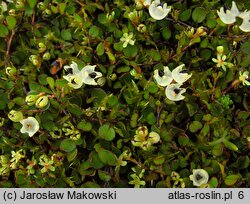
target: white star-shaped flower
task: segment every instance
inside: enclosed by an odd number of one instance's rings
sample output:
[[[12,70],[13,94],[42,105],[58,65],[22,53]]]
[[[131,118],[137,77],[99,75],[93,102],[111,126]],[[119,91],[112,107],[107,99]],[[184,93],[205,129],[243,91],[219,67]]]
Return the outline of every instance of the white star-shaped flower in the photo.
[[[241,13],[237,16],[243,19],[242,23],[239,27],[242,31],[246,32],[250,32],[250,11],[246,11]]]
[[[82,88],[81,87],[83,84],[83,80],[81,72],[78,72],[80,73],[74,75],[70,74],[66,76],[63,76],[63,78],[67,80],[69,82],[68,85],[73,88],[76,89]]]
[[[74,75],[79,73],[80,71],[78,68],[77,62],[76,64],[73,60],[70,66],[69,65],[65,65],[64,68],[67,73],[70,74]]]
[[[136,40],[133,40],[133,34],[131,31],[128,35],[128,33],[124,33],[122,37],[120,39],[121,42],[123,42],[123,48],[126,48],[128,44],[133,45],[134,45],[134,44]]]
[[[239,79],[242,83],[244,85],[250,86],[249,73],[248,71],[244,71],[243,74],[241,70],[239,73],[239,76],[240,74]]]
[[[102,73],[100,72],[96,72],[95,69],[96,65],[89,65],[85,66],[81,71],[82,73],[82,77],[83,83],[90,85],[98,85],[96,81],[96,79],[102,76]]]
[[[166,66],[164,66],[164,71],[158,70],[154,70],[154,77],[156,81],[159,85],[164,87],[168,85],[172,82],[173,78],[172,79],[172,74],[168,67]]]
[[[221,7],[219,12],[218,10],[217,13],[219,16],[222,22],[226,24],[234,24],[232,23],[236,22],[236,18],[240,13],[237,7],[235,2],[233,0],[231,10],[225,10],[224,7]]]
[[[171,9],[171,8],[169,5],[167,8],[167,3],[161,4],[160,0],[156,0],[152,2],[149,7],[149,13],[153,19],[154,18],[156,20],[161,20],[167,16]]]
[[[189,176],[190,180],[193,181],[193,185],[196,186],[200,186],[206,184],[207,184],[208,180],[209,180],[209,176],[206,170],[202,169],[193,169],[193,174]]]
[[[171,84],[167,86],[165,92],[167,98],[172,101],[179,101],[184,99],[186,97],[182,95],[182,94],[186,92],[186,89],[184,88],[180,88],[181,84]]]
[[[39,129],[39,124],[37,120],[33,117],[29,117],[27,118],[20,121],[20,122],[23,126],[20,131],[22,133],[28,133],[29,137],[32,137]]]
[[[69,82],[68,85],[73,88],[76,89],[77,89],[81,88],[83,84],[92,85],[98,85],[96,81],[96,79],[102,76],[102,73],[100,72],[96,72],[95,69],[96,65],[88,65],[86,66],[81,70],[78,69],[78,65],[74,62],[72,62],[72,63],[69,67],[68,65],[64,66],[64,69],[69,73],[65,76],[62,77],[67,80]]]
[[[184,64],[181,65],[177,66],[172,72],[172,76],[175,81],[179,84],[182,84],[188,80],[192,75],[193,74],[183,73],[183,67],[186,65]]]

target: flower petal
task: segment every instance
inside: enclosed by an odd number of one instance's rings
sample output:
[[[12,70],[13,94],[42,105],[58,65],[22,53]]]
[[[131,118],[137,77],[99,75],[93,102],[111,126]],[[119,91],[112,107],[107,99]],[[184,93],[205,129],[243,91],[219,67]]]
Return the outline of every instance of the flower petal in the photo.
[[[223,7],[220,8],[220,11],[217,11],[217,13],[219,16],[222,22],[226,24],[234,24],[232,23],[236,22],[236,18],[240,13],[234,1],[232,2],[232,6],[231,10],[226,10],[226,12],[225,12]]]
[[[174,101],[179,101],[184,99],[186,97],[182,95],[182,94],[186,92],[186,89],[182,88],[180,88],[181,84],[171,84],[169,85],[168,85],[165,91],[166,96],[169,100]]]
[[[160,4],[160,0],[156,0],[152,2],[149,7],[149,12],[150,16],[156,20],[160,20],[166,17],[170,11],[171,9],[171,7],[167,7],[167,5],[165,2],[163,6]]]
[[[186,73],[181,73],[182,69],[185,65],[186,64],[181,64],[183,65],[180,65],[173,70],[172,72],[172,76],[175,81],[179,84],[182,84],[189,79],[192,75],[191,73],[190,75]]]

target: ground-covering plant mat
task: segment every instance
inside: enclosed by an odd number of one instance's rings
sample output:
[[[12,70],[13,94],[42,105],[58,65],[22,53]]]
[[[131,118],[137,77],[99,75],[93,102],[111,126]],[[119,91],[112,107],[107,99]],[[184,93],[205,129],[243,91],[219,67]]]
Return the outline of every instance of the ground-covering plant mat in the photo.
[[[113,0],[43,0],[7,0],[0,3],[0,187],[9,187],[167,187],[171,188],[186,187],[249,187],[250,182],[249,163],[250,135],[250,81],[249,77],[250,55],[250,2],[246,0],[233,1],[183,0]]]

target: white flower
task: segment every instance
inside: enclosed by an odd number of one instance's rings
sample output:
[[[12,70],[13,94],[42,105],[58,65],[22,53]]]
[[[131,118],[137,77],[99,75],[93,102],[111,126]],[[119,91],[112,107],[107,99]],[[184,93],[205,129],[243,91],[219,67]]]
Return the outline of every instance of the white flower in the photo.
[[[179,101],[184,99],[185,98],[182,94],[186,92],[186,89],[182,88],[180,88],[181,84],[171,84],[169,85],[168,85],[165,91],[166,96],[169,100],[174,101]]]
[[[37,120],[33,117],[29,117],[27,118],[20,121],[20,122],[23,126],[20,131],[22,133],[28,133],[29,137],[32,137],[39,129],[39,124]]]
[[[207,184],[208,180],[209,180],[209,176],[206,170],[202,169],[193,169],[193,174],[189,176],[190,180],[193,181],[193,185],[196,186],[200,186],[206,184]]]
[[[69,74],[74,75],[79,73],[80,71],[78,68],[77,62],[76,64],[73,60],[72,63],[70,66],[66,65],[64,67],[65,71]]]
[[[133,45],[134,45],[135,41],[134,39],[133,41],[133,33],[131,32],[132,33],[127,34],[129,33],[124,33],[122,37],[121,36],[120,41],[125,42],[123,44],[123,48],[126,48],[128,44]]]
[[[217,13],[219,16],[222,22],[226,24],[234,24],[232,23],[236,22],[236,18],[240,13],[234,1],[232,3],[232,7],[231,10],[226,10],[225,12],[224,7],[221,7],[219,12],[218,10]]]
[[[239,78],[240,82],[241,81],[243,85],[247,85],[250,86],[250,81],[246,80],[249,79],[249,72],[248,71],[244,71],[243,74],[240,70],[239,75],[240,75]]]
[[[221,54],[217,54],[217,60],[216,58],[212,58],[212,61],[218,64],[215,65],[218,67],[222,67],[223,70],[226,71],[226,66],[230,67],[229,68],[233,66],[233,64],[229,62],[224,61],[226,60],[226,55]]]
[[[182,84],[189,79],[192,75],[192,74],[183,73],[183,71],[182,70],[185,65],[186,64],[181,64],[183,65],[180,65],[173,70],[172,72],[172,76],[175,81],[179,84]]]
[[[156,20],[160,20],[166,17],[170,11],[171,10],[171,6],[167,7],[167,3],[162,4],[161,5],[160,0],[156,0],[152,2],[149,7],[149,13],[153,19],[154,18]]]
[[[62,77],[65,79],[69,82],[68,85],[73,88],[75,89],[79,89],[84,84],[93,85],[97,85],[96,81],[94,80],[102,76],[102,73],[100,72],[95,72],[94,70],[96,66],[97,65],[88,65],[86,66],[81,70],[78,69],[78,65],[74,62],[72,62],[72,63],[69,67],[68,65],[64,66],[64,68],[68,74],[68,75]]]
[[[103,75],[102,74],[101,72],[96,72],[95,69],[96,65],[88,65],[86,66],[81,70],[82,74],[82,77],[83,83],[90,85],[98,85],[96,81],[95,80]]]
[[[239,27],[242,31],[246,32],[250,32],[250,11],[246,11],[241,13],[237,16],[243,19],[242,23]]]
[[[156,81],[159,85],[164,87],[169,85],[172,81],[173,80],[171,71],[169,69],[167,66],[164,66],[164,71],[158,70],[154,70],[154,77]]]
[[[69,82],[68,85],[73,88],[76,89],[82,88],[81,87],[83,84],[83,80],[81,75],[81,71],[80,73],[74,75],[70,74],[66,76],[63,76],[63,78],[67,80]]]

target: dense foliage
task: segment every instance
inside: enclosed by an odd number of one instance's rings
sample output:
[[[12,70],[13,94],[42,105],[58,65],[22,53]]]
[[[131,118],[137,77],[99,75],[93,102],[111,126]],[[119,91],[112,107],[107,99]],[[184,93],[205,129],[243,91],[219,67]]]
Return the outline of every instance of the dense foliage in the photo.
[[[0,187],[195,187],[250,187],[249,159],[250,139],[250,103],[248,74],[250,63],[250,44],[249,33],[239,27],[245,19],[236,17],[236,22],[225,25],[216,12],[225,4],[229,10],[232,5],[232,1],[166,0],[167,6],[172,7],[167,16],[160,20],[153,18],[143,0],[51,0],[38,1],[34,0],[1,1],[0,17]],[[176,94],[183,94],[176,102],[167,96],[167,92],[173,85],[171,79],[166,89],[158,83],[164,73],[165,67],[169,67],[169,75],[174,75],[174,68],[183,65],[190,78],[181,83],[182,88],[173,88]],[[240,12],[250,9],[250,3],[246,0],[235,1]],[[87,65],[96,66],[90,79],[84,78],[84,69]],[[203,185],[193,182],[195,171],[210,178],[202,180]],[[66,71],[74,66],[78,68],[77,73],[83,74],[75,76]],[[80,82],[79,88],[74,86]],[[33,125],[32,131],[28,129]]]

